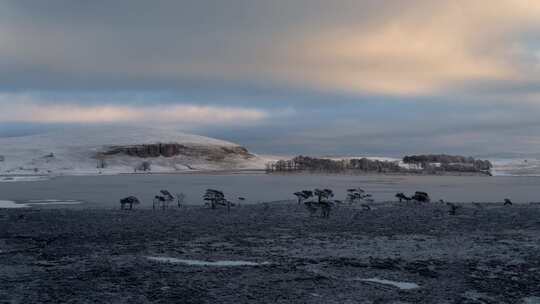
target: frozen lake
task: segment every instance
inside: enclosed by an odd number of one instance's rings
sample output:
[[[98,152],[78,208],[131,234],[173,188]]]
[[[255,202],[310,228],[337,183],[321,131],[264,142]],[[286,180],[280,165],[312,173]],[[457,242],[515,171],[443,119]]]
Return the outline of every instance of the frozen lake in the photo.
[[[86,202],[84,204],[71,206],[70,208],[84,207],[107,208],[117,208],[119,199],[133,194],[142,200],[142,207],[151,207],[153,196],[161,189],[167,189],[173,193],[182,192],[186,194],[186,203],[191,204],[203,204],[202,196],[207,187],[223,190],[229,199],[235,201],[238,196],[246,197],[246,203],[294,199],[293,192],[305,189],[322,188],[329,188],[334,190],[337,199],[343,199],[347,188],[361,187],[372,194],[377,201],[392,200],[396,192],[404,192],[409,194],[417,190],[429,192],[433,200],[444,199],[448,201],[467,202],[499,202],[508,197],[515,202],[524,203],[540,201],[540,177],[507,177],[503,176],[487,177],[461,176],[391,176],[371,175],[367,176],[335,175],[268,175],[261,173],[239,173],[233,174],[124,175],[110,176],[67,176],[44,180],[25,182],[0,183],[0,199],[23,203],[33,200],[54,200],[67,201],[74,200]]]

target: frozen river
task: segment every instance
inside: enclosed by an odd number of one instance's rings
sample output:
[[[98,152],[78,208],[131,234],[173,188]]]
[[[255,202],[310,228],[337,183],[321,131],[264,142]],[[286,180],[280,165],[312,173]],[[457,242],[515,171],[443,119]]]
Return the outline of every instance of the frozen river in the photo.
[[[58,177],[48,180],[41,180],[26,182],[10,182],[0,183],[0,200],[8,200],[23,203],[33,200],[77,200],[85,203],[71,208],[118,208],[118,199],[131,195],[139,197],[143,203],[142,207],[151,207],[153,196],[161,189],[167,189],[173,193],[182,192],[186,194],[186,202],[190,204],[203,204],[202,195],[207,188],[214,188],[224,191],[228,198],[234,202],[238,196],[246,197],[248,203],[294,199],[293,192],[305,189],[328,188],[334,190],[337,199],[343,199],[347,188],[361,187],[374,196],[375,200],[381,201],[392,200],[396,192],[403,192],[410,194],[417,190],[429,192],[433,200],[444,199],[448,201],[465,202],[500,202],[507,197],[516,202],[524,203],[540,201],[540,177],[511,177],[497,176],[493,177],[455,176],[393,176],[371,175],[367,176],[335,175],[268,175],[260,173],[239,173],[233,174],[124,175],[110,176],[70,176]]]

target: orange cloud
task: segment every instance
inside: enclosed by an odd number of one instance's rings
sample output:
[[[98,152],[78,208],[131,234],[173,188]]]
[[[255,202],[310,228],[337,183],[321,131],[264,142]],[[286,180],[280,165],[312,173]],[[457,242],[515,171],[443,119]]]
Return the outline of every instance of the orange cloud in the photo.
[[[188,126],[242,124],[258,122],[268,117],[268,113],[260,110],[231,107],[199,106],[193,105],[166,105],[133,107],[135,106],[109,105],[87,106],[65,104],[61,105],[55,105],[24,102],[12,102],[11,104],[1,105],[0,122],[21,122],[44,123],[116,123],[139,122],[171,123],[184,124]]]
[[[294,47],[298,50],[287,49],[291,60],[297,63],[289,67],[283,67],[284,75],[294,82],[316,87],[353,92],[365,92],[404,95],[428,94],[441,91],[471,81],[508,80],[518,80],[523,74],[510,57],[516,46],[508,43],[514,35],[533,28],[540,28],[540,2],[523,0],[483,1],[469,1],[436,2],[422,1],[411,2],[411,8],[404,12],[397,12],[391,19],[368,25],[349,25],[326,29],[298,39],[302,42]]]

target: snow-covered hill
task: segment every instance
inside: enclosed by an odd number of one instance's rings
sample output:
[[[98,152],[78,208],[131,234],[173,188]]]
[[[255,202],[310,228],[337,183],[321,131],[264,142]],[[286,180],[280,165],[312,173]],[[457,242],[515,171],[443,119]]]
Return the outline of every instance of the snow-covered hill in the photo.
[[[265,160],[251,153],[234,143],[211,138],[161,129],[124,127],[90,127],[88,128],[78,128],[27,136],[4,138],[0,138],[0,175],[43,174],[107,174],[132,173],[145,162],[150,163],[150,172],[173,172],[195,170],[263,169]]]

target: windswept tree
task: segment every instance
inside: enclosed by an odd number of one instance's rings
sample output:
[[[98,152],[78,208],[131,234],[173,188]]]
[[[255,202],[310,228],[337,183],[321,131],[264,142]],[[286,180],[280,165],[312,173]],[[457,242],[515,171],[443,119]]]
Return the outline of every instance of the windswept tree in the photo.
[[[361,201],[369,202],[373,202],[372,195],[367,193],[366,192],[366,191],[360,188],[352,188],[347,190],[347,197],[346,199],[350,204],[355,203]]]
[[[156,206],[161,206],[163,210],[167,209],[169,204],[175,200],[175,197],[167,190],[160,190],[159,194],[154,197],[153,202],[153,209],[156,209]]]
[[[132,210],[134,205],[140,204],[140,202],[138,198],[134,196],[129,196],[120,200],[121,210]]]
[[[168,200],[172,200],[170,201],[174,200],[174,196],[167,190],[160,190],[161,195],[165,197]]]
[[[221,191],[213,189],[207,189],[203,197],[204,201],[205,199],[212,209],[216,209],[217,206],[226,206],[228,211],[229,213],[230,211],[230,207],[235,205],[232,202],[226,199],[224,193]]]
[[[425,202],[429,203],[431,200],[428,194],[428,193],[420,191],[416,191],[414,195],[413,194],[412,199],[418,202]]]
[[[300,204],[304,201],[312,197],[313,197],[313,192],[309,190],[305,190],[297,192],[294,193],[298,200],[298,204]]]
[[[323,218],[327,218],[330,216],[330,212],[335,202],[330,201],[329,199],[334,196],[333,191],[329,189],[315,189],[313,192],[309,191],[303,191],[295,193],[299,199],[300,203],[306,196],[306,199],[313,196],[317,197],[317,201],[305,201],[304,204],[309,213],[312,215],[316,214],[317,210],[321,209],[321,215]]]
[[[219,205],[223,205],[223,203],[225,199],[224,193],[221,191],[213,189],[207,189],[203,197],[204,200],[210,205],[211,209],[215,209]]]
[[[398,193],[394,196],[397,198],[398,198],[400,203],[403,201],[404,201],[408,202],[412,200],[413,199],[407,196],[403,193]]]
[[[319,203],[320,203],[324,200],[327,200],[333,197],[334,195],[333,191],[329,189],[318,189],[318,188],[314,190],[313,193],[317,198]]]

